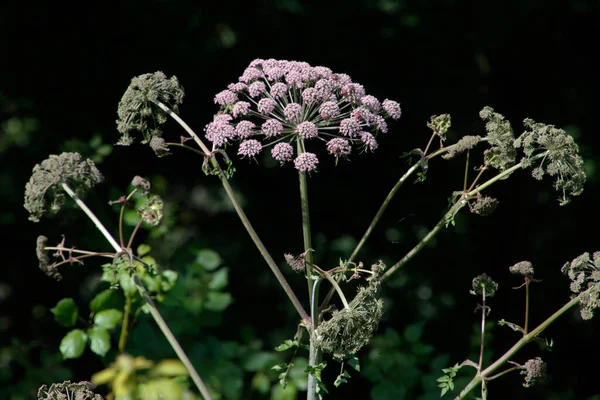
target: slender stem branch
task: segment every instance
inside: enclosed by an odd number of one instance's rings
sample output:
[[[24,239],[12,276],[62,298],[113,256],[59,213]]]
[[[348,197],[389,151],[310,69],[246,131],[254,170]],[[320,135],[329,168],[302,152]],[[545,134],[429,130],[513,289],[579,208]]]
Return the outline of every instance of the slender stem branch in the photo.
[[[525,311],[525,315],[524,328],[523,333],[526,334],[528,333],[529,312],[530,294],[530,282],[526,280],[525,284],[526,292]]]
[[[118,346],[120,354],[124,352],[125,346],[127,341],[129,326],[131,310],[132,302],[132,297],[130,294],[126,294],[126,299],[122,326]]]
[[[384,273],[382,280],[389,278],[389,276],[397,270],[401,268],[417,254],[441,229],[445,224],[448,218],[453,217],[462,208],[467,204],[467,199],[471,198],[498,181],[508,176],[517,170],[523,168],[525,164],[521,162],[503,171],[479,186],[470,190],[462,195],[461,199],[456,202],[438,223],[432,229],[411,251]],[[545,156],[547,152],[544,152],[532,157],[531,162],[532,162]],[[436,153],[432,153],[432,156]]]
[[[467,191],[468,172],[469,170],[470,150],[467,150],[465,167],[464,178],[463,187],[463,191]]]
[[[495,375],[487,377],[486,380],[487,381],[489,382],[490,381],[498,378],[502,376],[515,370],[519,369],[519,367],[518,366],[514,366],[512,367],[507,369]]]
[[[143,219],[140,218],[135,226],[133,231],[131,235],[130,236],[127,246],[127,248],[129,248],[130,249],[132,245],[137,232],[141,226],[143,222]]]
[[[96,252],[92,251],[80,250],[72,248],[67,248],[55,246],[48,246],[43,248],[45,249],[43,250],[50,251],[68,251],[69,253],[73,253],[86,255],[91,256],[98,256],[105,257],[114,258],[114,253],[104,252]]]
[[[242,208],[236,195],[220,166],[208,148],[191,128],[180,117],[161,102],[155,100],[155,104],[159,107],[177,122],[194,140],[203,152],[203,156],[210,157],[211,164],[218,172],[218,176],[224,189],[232,203],[237,214],[248,233],[280,284],[305,324],[310,325],[310,318],[307,312],[306,312],[277,265],[258,236]]]
[[[137,274],[133,274],[133,278],[139,293],[145,301],[152,316],[166,338],[169,342],[181,361],[186,367],[190,375],[203,397],[207,400],[213,399],[204,383],[191,362],[166,323],[157,308],[154,302],[149,296],[147,291]],[[62,187],[65,191],[78,205],[90,219],[111,245],[117,253],[121,253],[124,249],[117,242],[95,215],[71,188],[66,183],[62,183]]]
[[[497,370],[527,344],[533,340],[552,323],[568,310],[580,302],[581,297],[587,293],[586,291],[575,297],[549,317],[529,333],[525,335],[517,342],[503,355],[487,368],[476,375],[471,381],[460,393],[454,400],[461,400],[484,380]]]
[[[463,198],[456,202],[440,220],[424,238],[400,260],[385,272],[382,277],[382,281],[389,278],[395,271],[401,268],[419,253],[419,251],[429,243],[446,224],[449,218],[452,218],[462,208],[468,204],[463,195]]]
[[[316,270],[318,274],[324,278],[332,284],[332,286],[337,293],[341,300],[344,305],[345,309],[349,310],[350,306],[343,292],[339,286],[337,281],[332,277],[330,273],[321,269],[312,263],[311,267]],[[315,297],[317,296],[313,296],[313,298]]]
[[[482,311],[481,326],[480,347],[480,351],[478,367],[478,373],[481,373],[483,366],[483,358],[485,341],[485,330],[486,308],[486,301],[485,284],[482,287]]]
[[[435,131],[434,131],[431,136],[429,140],[423,153],[426,155],[433,140],[436,135]]]
[[[121,205],[119,219],[119,238],[121,245],[121,247],[125,247],[124,240],[123,226],[124,224],[124,214],[127,203],[133,196],[137,191],[139,189],[135,188],[125,199],[122,203]],[[127,246],[130,247],[130,244]]]
[[[387,207],[399,189],[408,179],[420,166],[419,162],[414,164],[414,165],[410,167],[402,177],[398,180],[394,186],[387,195],[379,209],[365,232],[356,247],[351,254],[347,262],[353,262],[359,252],[362,248],[365,243],[370,236],[375,227],[383,215]]]

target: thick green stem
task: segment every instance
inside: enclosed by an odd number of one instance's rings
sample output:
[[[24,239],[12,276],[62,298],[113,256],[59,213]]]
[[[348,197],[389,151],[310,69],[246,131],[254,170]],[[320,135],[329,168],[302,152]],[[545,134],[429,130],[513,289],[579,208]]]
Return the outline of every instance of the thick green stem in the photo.
[[[310,325],[310,317],[303,307],[275,262],[258,236],[242,208],[236,195],[215,157],[193,130],[180,117],[161,102],[156,101],[155,104],[175,120],[194,140],[203,152],[205,157],[209,157],[211,164],[218,172],[218,176],[224,189],[232,203],[237,214],[252,240],[265,260],[305,324]]]
[[[120,354],[124,352],[124,351],[127,340],[129,328],[130,315],[131,313],[132,297],[130,294],[126,294],[126,300],[121,331],[118,346]]]
[[[566,304],[548,318],[529,333],[525,335],[517,342],[502,356],[487,368],[476,375],[472,380],[460,393],[454,400],[460,400],[464,398],[485,379],[489,377],[519,351],[527,344],[533,340],[552,323],[568,310],[577,304],[578,304],[581,298],[587,292],[583,292],[576,297],[572,299]]]
[[[186,368],[201,394],[207,400],[213,399],[204,383],[191,362],[166,323],[157,308],[154,302],[149,296],[145,287],[136,273],[133,277],[139,293],[145,301],[152,316],[162,332]],[[69,195],[91,220],[111,245],[118,254],[124,250],[89,208],[66,183],[62,183],[63,190]]]
[[[321,356],[319,349],[315,347],[314,332],[318,325],[319,320],[318,309],[319,300],[318,291],[318,277],[313,278],[313,258],[309,208],[307,176],[305,172],[298,172],[299,180],[300,197],[302,218],[302,226],[304,250],[306,261],[306,275],[308,286],[309,299],[311,299],[311,316],[312,328],[310,334],[309,361],[309,365],[314,367],[319,364]],[[307,400],[314,400],[316,397],[316,377],[312,374],[308,374]],[[302,142],[298,140],[297,145],[299,155],[302,151]]]

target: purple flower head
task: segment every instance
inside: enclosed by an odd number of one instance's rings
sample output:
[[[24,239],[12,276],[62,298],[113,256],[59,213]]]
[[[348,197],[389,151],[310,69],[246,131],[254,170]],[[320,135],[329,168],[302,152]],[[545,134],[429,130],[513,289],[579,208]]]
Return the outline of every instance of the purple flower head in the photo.
[[[224,90],[216,95],[214,99],[215,104],[224,105],[228,105],[233,104],[237,102],[238,98],[237,94],[229,90]]]
[[[378,99],[373,96],[369,95],[368,95],[361,97],[360,102],[361,104],[369,108],[370,110],[371,111],[376,113],[380,111],[381,105]]]
[[[287,105],[286,105],[283,111],[286,120],[292,123],[298,123],[300,120],[302,116],[302,107],[300,104],[296,103],[291,103]]]
[[[250,95],[250,97],[254,98],[259,96],[264,92],[266,91],[266,86],[264,82],[260,81],[255,81],[248,86],[248,91]]]
[[[215,117],[214,121],[208,124],[205,129],[205,135],[207,139],[213,143],[215,147],[221,147],[231,139],[234,137],[235,133],[233,126],[231,126],[227,118],[222,118]]]
[[[272,113],[275,108],[277,104],[273,99],[269,98],[262,98],[258,103],[258,112],[261,114],[268,115]]]
[[[252,122],[247,120],[243,120],[238,123],[235,129],[235,134],[238,138],[243,139],[245,139],[252,135],[255,124]]]
[[[238,155],[241,155],[243,157],[253,157],[260,153],[262,146],[260,142],[254,139],[249,139],[241,142],[238,150]]]
[[[287,85],[283,83],[279,82],[277,83],[276,83],[271,87],[270,94],[273,99],[279,99],[283,97],[286,93],[288,89]]]
[[[283,125],[278,120],[274,119],[270,119],[263,123],[261,127],[261,130],[264,135],[268,137],[273,137],[278,135],[282,133],[283,129]]]
[[[340,111],[338,106],[336,102],[332,101],[326,101],[321,105],[319,109],[319,113],[322,119],[326,119],[325,120],[334,118],[340,115]]]
[[[251,62],[236,83],[229,84],[226,90],[215,96],[215,101],[220,107],[220,113],[205,128],[206,137],[217,147],[228,146],[236,141],[239,145],[237,152],[242,157],[253,157],[265,148],[270,147],[272,157],[281,163],[294,160],[294,167],[303,173],[317,169],[318,161],[316,154],[318,145],[325,144],[325,151],[337,159],[349,156],[354,145],[363,150],[373,151],[378,147],[377,134],[388,132],[387,119],[398,119],[401,114],[399,103],[387,99],[381,103],[376,97],[366,94],[364,86],[352,81],[348,74],[335,73],[329,68],[321,66],[313,67],[305,62],[270,59],[256,59]],[[299,155],[295,150],[295,145],[302,149]]]
[[[235,104],[232,111],[233,117],[233,118],[237,118],[239,116],[248,114],[251,104],[247,102],[241,101],[240,101],[236,103]]]
[[[317,126],[313,123],[309,121],[304,121],[296,126],[296,130],[298,134],[301,138],[306,140],[314,138],[318,136],[318,130]]]
[[[340,133],[345,136],[350,137],[355,137],[361,130],[360,121],[355,118],[351,117],[341,121],[340,126]]]
[[[286,143],[278,143],[272,148],[271,153],[274,159],[282,163],[286,162],[291,160],[293,156],[293,148],[290,144]]]
[[[307,152],[304,152],[297,157],[294,161],[295,168],[301,172],[310,172],[316,169],[319,162],[315,154]]]
[[[392,118],[396,120],[400,118],[401,116],[401,110],[400,106],[397,102],[387,99],[385,101],[384,99],[382,106],[386,113]]]
[[[349,155],[351,152],[351,146],[348,140],[340,138],[334,138],[327,142],[327,149],[329,153],[333,155],[337,158]]]

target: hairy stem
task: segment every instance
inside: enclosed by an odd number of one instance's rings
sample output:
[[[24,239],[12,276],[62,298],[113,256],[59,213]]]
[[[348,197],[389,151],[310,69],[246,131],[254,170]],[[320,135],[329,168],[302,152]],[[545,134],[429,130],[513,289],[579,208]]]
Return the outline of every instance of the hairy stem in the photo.
[[[460,393],[454,400],[457,400],[465,399],[467,395],[485,379],[486,379],[490,376],[527,344],[533,340],[543,331],[569,309],[578,304],[582,296],[588,292],[584,292],[575,297],[549,317],[529,333],[525,335],[518,341],[503,355],[487,368],[476,375],[471,381]]]
[[[265,260],[281,286],[294,306],[302,320],[309,326],[310,324],[310,318],[277,265],[260,239],[243,210],[235,193],[223,171],[214,156],[208,148],[190,127],[180,117],[161,102],[155,100],[155,104],[175,120],[194,140],[204,153],[203,155],[210,158],[211,165],[218,171],[218,176],[224,189],[232,203],[237,214],[252,240]]]
[[[204,383],[191,362],[166,323],[157,308],[154,302],[149,296],[147,291],[137,274],[133,274],[133,278],[139,293],[145,301],[152,316],[162,332],[190,374],[190,375],[203,397],[207,400],[213,399]],[[62,183],[62,187],[65,191],[77,204],[91,220],[115,250],[117,253],[121,253],[123,249],[95,215],[79,197],[66,183]]]

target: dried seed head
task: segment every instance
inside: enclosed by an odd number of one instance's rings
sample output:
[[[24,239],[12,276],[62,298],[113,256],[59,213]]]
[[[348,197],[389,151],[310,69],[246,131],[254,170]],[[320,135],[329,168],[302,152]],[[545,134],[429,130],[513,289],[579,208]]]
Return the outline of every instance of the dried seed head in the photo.
[[[55,383],[50,386],[44,385],[39,388],[37,395],[37,400],[103,400],[103,397],[98,394],[96,394],[91,390],[93,386],[91,383],[83,381],[84,382],[73,383],[69,381],[65,381],[62,383]]]
[[[511,167],[515,164],[517,154],[513,145],[514,141],[514,137],[512,129],[509,122],[505,120],[503,116],[497,113],[490,107],[484,107],[480,113],[480,118],[486,122],[487,140],[492,147],[484,152],[484,160],[485,164],[497,169],[503,171]]]
[[[488,275],[484,273],[474,278],[472,282],[472,290],[469,292],[474,295],[481,295],[485,292],[485,297],[493,297],[498,289],[498,284],[491,279]]]
[[[163,210],[164,204],[162,200],[159,196],[152,196],[139,208],[138,213],[141,217],[143,221],[153,226],[159,225],[162,219],[163,215]]]
[[[584,253],[570,262],[565,263],[561,270],[563,273],[567,273],[571,281],[570,288],[573,293],[577,295],[581,295],[579,303],[581,316],[584,320],[588,320],[592,318],[595,310],[600,307],[600,251],[595,253],[590,257],[589,253]]]
[[[138,189],[142,190],[144,194],[145,195],[150,194],[149,193],[151,189],[151,185],[149,181],[145,179],[140,176],[135,176],[132,181],[131,185]]]
[[[49,158],[34,166],[32,175],[26,186],[24,207],[30,214],[29,219],[37,223],[44,214],[56,214],[64,204],[67,196],[60,184],[66,183],[81,197],[88,190],[103,180],[103,176],[90,159],[83,160],[82,156],[78,153],[70,153],[66,152],[59,155],[50,155]]]
[[[499,203],[497,199],[487,196],[482,196],[477,198],[474,202],[469,202],[469,207],[471,212],[482,216],[487,216],[491,214],[497,207]]]
[[[509,266],[509,271],[513,274],[520,275],[524,277],[531,278],[534,274],[534,270],[531,262],[527,261],[521,261],[510,267]]]
[[[523,386],[527,388],[531,387],[544,381],[546,377],[546,365],[540,357],[535,357],[537,358],[528,360],[525,364],[521,369],[521,375],[525,375]]]

